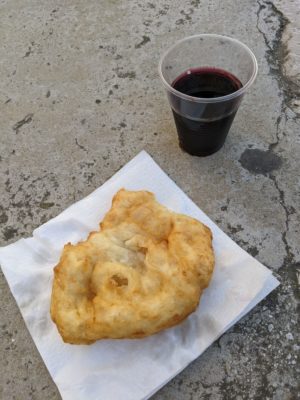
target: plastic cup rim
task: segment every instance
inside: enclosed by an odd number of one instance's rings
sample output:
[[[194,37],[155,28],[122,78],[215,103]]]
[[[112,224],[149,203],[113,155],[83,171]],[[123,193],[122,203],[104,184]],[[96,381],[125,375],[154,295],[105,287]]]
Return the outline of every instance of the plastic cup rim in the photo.
[[[184,38],[178,41],[166,50],[160,59],[158,66],[158,72],[163,84],[168,91],[181,98],[195,102],[204,103],[213,103],[225,101],[230,100],[241,95],[245,93],[247,89],[251,86],[255,79],[257,75],[258,67],[256,58],[254,54],[250,49],[250,48],[240,41],[234,38],[228,36],[216,34],[196,34]],[[241,88],[234,92],[230,94],[223,96],[212,98],[204,98],[191,96],[180,92],[172,87],[166,80],[163,75],[162,70],[162,64],[167,55],[176,47],[180,44],[191,39],[198,38],[200,37],[213,37],[220,38],[236,43],[245,49],[250,56],[253,63],[253,71],[251,76],[249,80]]]

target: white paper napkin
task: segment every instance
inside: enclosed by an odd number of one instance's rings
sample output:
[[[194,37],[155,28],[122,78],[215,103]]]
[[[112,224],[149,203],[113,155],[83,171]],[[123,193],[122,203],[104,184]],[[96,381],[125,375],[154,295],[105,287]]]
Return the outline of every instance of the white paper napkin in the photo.
[[[48,369],[64,400],[136,400],[147,399],[198,356],[224,332],[250,310],[279,284],[269,270],[244,251],[214,224],[175,184],[159,167],[147,153],[143,151],[134,158],[103,185],[85,198],[71,206],[56,217],[34,231],[31,238],[19,240],[15,243],[0,249],[0,263],[11,290],[17,302],[30,333]],[[199,309],[180,325],[145,339],[131,340],[103,340],[89,346],[80,346],[64,344],[49,316],[53,268],[58,261],[64,244],[68,242],[75,243],[86,238],[89,232],[98,228],[98,224],[110,207],[113,195],[122,187],[131,190],[148,190],[154,192],[158,201],[177,212],[184,213],[200,220],[211,228],[214,238],[213,243],[216,259],[215,271],[210,285],[203,295]]]

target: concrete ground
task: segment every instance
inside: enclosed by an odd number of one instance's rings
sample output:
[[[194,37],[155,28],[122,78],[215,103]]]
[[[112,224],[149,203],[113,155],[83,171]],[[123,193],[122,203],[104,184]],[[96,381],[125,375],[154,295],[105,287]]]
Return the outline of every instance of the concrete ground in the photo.
[[[299,324],[297,306],[299,299],[300,226],[299,161],[300,148],[299,133],[299,29],[299,5],[292,1],[240,0],[191,0],[184,2],[176,0],[130,1],[102,0],[72,1],[2,0],[0,4],[0,106],[1,110],[0,161],[1,175],[0,232],[1,246],[11,243],[20,238],[30,236],[34,229],[98,187],[141,150],[145,149],[191,198],[239,245],[272,270],[281,282],[281,286],[224,335],[199,358],[154,396],[154,400],[237,399],[257,399],[290,400],[298,398],[297,377],[299,373]],[[224,148],[209,158],[190,157],[179,149],[174,125],[166,97],[157,74],[158,58],[167,47],[184,36],[203,32],[221,33],[240,39],[252,48],[258,59],[259,73],[256,82],[243,101]],[[0,290],[1,321],[0,399],[59,400],[60,396],[45,367],[32,341],[4,278],[1,273]]]

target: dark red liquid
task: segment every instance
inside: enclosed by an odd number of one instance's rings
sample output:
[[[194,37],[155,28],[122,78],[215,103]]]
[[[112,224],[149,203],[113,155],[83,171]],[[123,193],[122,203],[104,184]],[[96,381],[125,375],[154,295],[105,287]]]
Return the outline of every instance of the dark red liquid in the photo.
[[[219,102],[199,104],[186,99],[177,98],[175,107],[172,108],[175,121],[179,137],[180,146],[186,151],[193,155],[205,156],[213,153],[220,149],[224,143],[229,130],[235,115],[241,98],[239,97],[225,102]],[[242,87],[242,83],[233,75],[225,70],[214,68],[197,68],[185,72],[175,79],[172,84],[173,88],[180,92],[194,97],[203,98],[213,98],[225,96],[235,92]],[[188,117],[183,116],[188,114]],[[175,111],[174,108],[180,112]]]

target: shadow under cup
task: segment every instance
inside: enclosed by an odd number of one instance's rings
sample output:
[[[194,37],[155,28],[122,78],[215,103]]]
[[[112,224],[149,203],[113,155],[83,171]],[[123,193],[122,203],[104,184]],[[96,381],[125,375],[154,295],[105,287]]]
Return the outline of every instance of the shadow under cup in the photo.
[[[188,37],[178,42],[165,53],[159,62],[159,73],[167,92],[169,102],[172,109],[178,134],[180,147],[191,155],[206,156],[214,153],[220,149],[224,143],[234,118],[244,95],[255,79],[257,72],[257,63],[255,57],[249,48],[242,43],[234,39],[219,35],[203,34]]]

